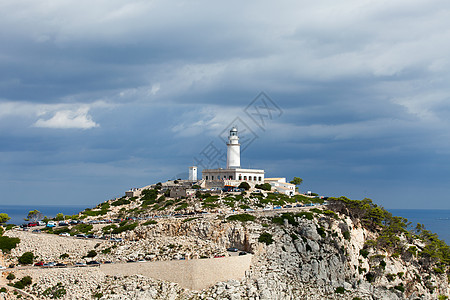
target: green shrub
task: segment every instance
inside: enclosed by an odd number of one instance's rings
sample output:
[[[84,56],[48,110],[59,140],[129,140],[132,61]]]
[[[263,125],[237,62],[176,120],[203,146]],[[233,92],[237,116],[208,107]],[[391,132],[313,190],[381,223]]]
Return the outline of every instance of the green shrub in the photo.
[[[308,220],[313,220],[314,218],[313,213],[309,212],[300,212],[296,214],[295,215],[295,216],[301,218],[303,217],[307,219]]]
[[[43,293],[43,296],[53,299],[57,299],[61,298],[65,296],[67,292],[62,284],[62,283],[58,282],[55,286],[47,288]]]
[[[64,259],[69,258],[69,254],[65,253],[60,255],[60,259]]]
[[[156,224],[157,224],[157,221],[155,220],[149,220],[145,222],[142,224],[145,226]]]
[[[439,267],[434,267],[433,270],[436,274],[444,274],[444,271]]]
[[[240,222],[254,221],[256,219],[255,216],[248,214],[235,214],[237,215],[232,215],[228,217],[227,216],[227,220],[232,221],[242,221]]]
[[[132,203],[131,202],[123,197],[111,203],[112,206],[117,206],[124,205]]]
[[[320,227],[318,227],[317,230],[318,234],[323,238],[327,237],[326,236],[326,233],[324,228]]]
[[[86,234],[87,233],[93,229],[93,225],[91,224],[80,224],[72,228],[72,232],[76,234],[77,233],[82,233]]]
[[[111,232],[114,234],[118,234],[125,231],[129,231],[135,229],[138,225],[138,223],[136,221],[135,223],[127,224],[122,225],[117,228],[116,228]],[[124,222],[120,223],[121,224]]]
[[[13,273],[9,273],[6,278],[8,280],[14,280],[16,278],[14,274]]]
[[[193,220],[200,218],[198,217],[190,217],[192,218],[187,218],[181,221],[183,222],[183,223],[192,221]]]
[[[103,297],[103,293],[98,292],[93,294],[93,298],[99,299]]]
[[[96,255],[97,257],[97,252],[95,250],[91,250],[87,253],[86,257],[91,258],[95,257]]]
[[[375,274],[371,272],[367,273],[365,276],[367,281],[369,282],[373,282],[375,279]]]
[[[263,233],[259,236],[258,241],[261,243],[266,243],[264,244],[269,245],[273,243],[273,239],[271,234],[266,232]]]
[[[32,252],[24,252],[18,259],[19,263],[24,265],[28,265],[33,263],[34,255]]]
[[[250,189],[250,185],[246,182],[241,182],[239,186],[237,187],[240,189],[248,190]]]
[[[17,244],[21,243],[19,238],[12,238],[5,236],[0,236],[0,250],[1,250],[5,253],[9,253],[12,249],[16,248]]]
[[[0,293],[6,293],[7,291],[8,290],[4,287],[3,287],[1,288],[0,289]]]
[[[346,293],[345,292],[345,288],[343,287],[338,287],[335,289],[335,293],[342,294]]]
[[[265,183],[263,184],[256,184],[255,187],[257,189],[261,189],[267,191],[271,191],[271,185],[269,183]]]
[[[111,252],[111,248],[109,247],[107,248],[106,248],[101,251],[103,254],[107,254]]]
[[[361,249],[359,252],[361,256],[364,256],[362,257],[367,258],[369,253],[366,249]]]
[[[394,286],[394,289],[399,290],[397,291],[404,292],[405,290],[405,288],[401,285],[396,285],[398,286]]]
[[[350,240],[350,238],[351,236],[349,231],[344,231],[343,234],[344,239],[349,240]]]
[[[102,232],[105,233],[109,233],[113,230],[117,228],[117,225],[113,224],[109,224],[111,225],[107,225],[102,228]]]
[[[20,281],[18,281],[14,283],[13,286],[14,287],[18,289],[23,289],[25,288],[24,284]]]
[[[298,226],[298,222],[294,218],[298,216],[291,213],[284,213],[280,215],[282,216],[277,216],[272,218],[272,222],[277,224],[284,225],[284,221],[285,219],[289,222],[288,223],[294,226]]]

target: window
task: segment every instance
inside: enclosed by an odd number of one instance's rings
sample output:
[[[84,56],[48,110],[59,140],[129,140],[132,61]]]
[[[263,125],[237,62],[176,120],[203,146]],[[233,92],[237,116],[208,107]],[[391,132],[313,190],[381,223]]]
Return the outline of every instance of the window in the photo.
[[[206,176],[206,180],[210,179],[208,178],[210,177]]]
[[[247,176],[244,176],[244,180],[247,180]]]
[[[261,176],[257,179],[260,181],[261,181]]]
[[[239,180],[242,180],[242,177],[243,176],[239,175]]]
[[[255,175],[253,180],[256,181],[257,179],[257,177]]]
[[[211,180],[214,180],[214,176],[211,176]]]

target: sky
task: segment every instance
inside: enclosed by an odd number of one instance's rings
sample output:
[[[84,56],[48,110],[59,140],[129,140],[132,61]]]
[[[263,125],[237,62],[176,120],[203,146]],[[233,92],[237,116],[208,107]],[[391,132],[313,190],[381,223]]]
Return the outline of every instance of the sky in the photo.
[[[226,167],[222,154],[227,150],[223,138],[233,124],[239,128],[242,146],[241,167],[265,169],[266,177],[302,177],[301,191],[312,191],[325,196],[346,196],[353,199],[369,198],[386,208],[450,209],[450,100],[450,2],[442,0],[377,1],[373,0],[321,1],[167,1],[108,0],[88,1],[43,1],[3,0],[0,4],[0,202],[5,205],[93,205],[123,195],[126,190],[170,179],[185,178],[190,165]]]

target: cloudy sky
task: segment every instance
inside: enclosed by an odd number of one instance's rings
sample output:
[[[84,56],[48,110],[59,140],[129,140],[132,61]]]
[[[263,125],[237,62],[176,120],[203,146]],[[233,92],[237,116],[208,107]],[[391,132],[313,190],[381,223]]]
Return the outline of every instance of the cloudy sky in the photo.
[[[357,199],[368,197],[387,208],[450,208],[450,101],[450,3],[446,0],[377,1],[373,0],[257,2],[227,1],[73,1],[35,1],[8,0],[0,2],[0,185],[1,204],[91,205],[121,195],[128,189],[186,175],[188,165],[221,162],[215,152],[226,150],[221,137],[230,124],[237,124],[247,147],[241,157],[242,167],[264,168],[268,177],[304,178],[301,189],[331,196],[345,195]]]

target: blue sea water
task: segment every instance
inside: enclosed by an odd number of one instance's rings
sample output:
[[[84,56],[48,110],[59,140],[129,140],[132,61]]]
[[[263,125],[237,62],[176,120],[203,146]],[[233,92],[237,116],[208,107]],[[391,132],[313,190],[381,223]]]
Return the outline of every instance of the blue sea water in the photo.
[[[394,216],[398,216],[403,217],[407,219],[412,223],[411,227],[415,227],[417,223],[423,224],[427,230],[437,234],[441,240],[444,240],[450,246],[450,210],[433,210],[411,209],[388,209]]]
[[[50,218],[55,217],[57,213],[62,213],[65,215],[72,215],[84,210],[88,206],[59,206],[37,205],[0,205],[0,213],[7,213],[11,219],[6,224],[18,224],[26,223],[24,220],[30,210],[34,210],[36,209],[43,213],[43,215]]]

